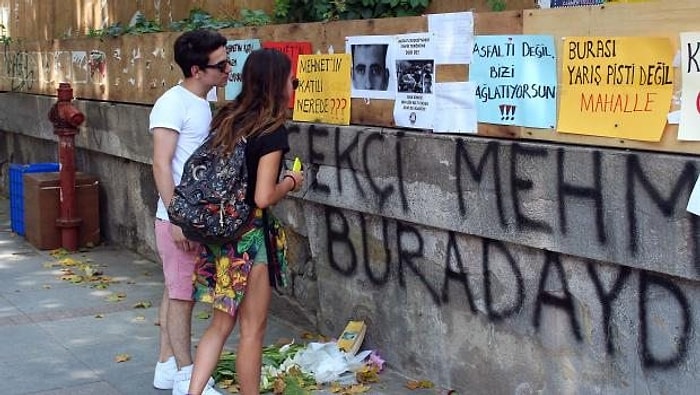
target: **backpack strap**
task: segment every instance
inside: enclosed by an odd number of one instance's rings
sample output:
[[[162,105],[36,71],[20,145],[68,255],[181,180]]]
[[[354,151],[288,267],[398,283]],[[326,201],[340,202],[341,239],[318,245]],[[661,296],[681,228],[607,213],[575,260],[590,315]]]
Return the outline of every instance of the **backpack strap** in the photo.
[[[266,208],[262,210],[263,212],[263,225],[264,239],[267,256],[268,270],[268,274],[270,286],[277,289],[277,283],[278,271],[280,270],[277,258],[274,254],[276,253],[275,249],[271,248],[270,243],[271,231],[270,233],[269,222],[268,209]]]

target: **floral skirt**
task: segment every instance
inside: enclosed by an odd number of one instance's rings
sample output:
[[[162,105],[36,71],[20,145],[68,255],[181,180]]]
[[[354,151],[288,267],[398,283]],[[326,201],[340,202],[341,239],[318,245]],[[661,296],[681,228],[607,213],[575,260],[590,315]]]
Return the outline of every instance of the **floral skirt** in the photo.
[[[248,281],[248,276],[254,264],[259,264],[266,254],[271,286],[287,286],[286,236],[283,228],[278,219],[260,209],[256,209],[251,218],[241,231],[241,235],[233,242],[222,244],[202,244],[196,258],[193,280],[194,284],[193,296],[194,300],[213,304],[213,307],[234,316],[245,295]],[[267,244],[265,239],[267,235]]]

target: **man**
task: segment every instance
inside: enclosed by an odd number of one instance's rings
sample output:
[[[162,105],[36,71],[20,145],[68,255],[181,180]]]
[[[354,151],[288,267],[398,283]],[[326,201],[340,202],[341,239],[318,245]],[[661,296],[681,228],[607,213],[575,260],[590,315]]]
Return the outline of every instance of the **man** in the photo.
[[[353,63],[352,72],[352,81],[354,89],[363,90],[378,90],[385,91],[388,89],[389,75],[389,70],[386,65],[386,57],[388,49],[388,44],[356,44],[351,46]]]
[[[429,94],[432,93],[432,75],[429,73],[423,76],[423,93]]]
[[[159,361],[156,365],[153,386],[160,389],[172,389],[175,380],[189,380],[192,369],[191,338],[191,321],[193,306],[193,275],[197,244],[186,239],[179,227],[170,224],[166,209],[181,178],[185,161],[208,135],[212,116],[210,106],[206,98],[208,92],[215,86],[224,87],[231,69],[226,51],[226,38],[217,32],[206,30],[197,30],[184,33],[174,43],[174,57],[184,76],[184,81],[165,92],[156,102],[151,112],[149,129],[153,136],[153,173],[159,197],[155,223],[156,246],[163,265],[165,286],[159,314],[160,326],[160,340]]]

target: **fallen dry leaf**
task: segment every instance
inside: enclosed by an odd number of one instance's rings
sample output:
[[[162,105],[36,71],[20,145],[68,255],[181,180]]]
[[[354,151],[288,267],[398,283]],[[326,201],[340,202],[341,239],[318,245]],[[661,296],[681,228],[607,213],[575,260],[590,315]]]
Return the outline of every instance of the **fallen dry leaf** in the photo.
[[[108,285],[120,283],[118,281],[114,281],[111,277],[107,276],[99,275],[101,276],[96,276],[91,278],[90,280],[92,284],[92,287],[98,289],[105,289],[109,287],[110,286]]]
[[[81,268],[87,277],[93,277],[97,272],[95,268],[89,265],[82,265]]]
[[[274,380],[273,387],[273,393],[276,394],[284,394],[284,389],[285,391],[286,385],[284,380],[282,377],[278,377]]]
[[[126,294],[124,293],[113,293],[105,298],[106,301],[111,302],[119,302],[126,298]]]
[[[129,361],[131,358],[130,354],[122,353],[120,354],[116,355],[114,360],[116,361],[114,362],[120,363]]]
[[[369,391],[372,387],[365,385],[361,384],[357,384],[345,386],[343,386],[335,382],[331,383],[331,387],[330,389],[332,393],[336,393],[340,395],[349,395],[365,393]]]
[[[356,378],[358,382],[363,384],[368,383],[379,383],[379,370],[378,366],[374,365],[369,366],[365,364],[360,370],[356,372]]]
[[[229,392],[232,393],[239,393],[240,391],[238,384],[234,383],[235,382],[231,379],[223,379],[225,380],[221,380],[221,382],[217,381],[216,385],[220,388],[225,389]]]
[[[345,394],[356,394],[365,393],[369,391],[371,387],[366,385],[360,384],[357,384],[346,387],[346,391]]]
[[[67,250],[63,248],[59,248],[59,249],[53,250],[49,253],[54,259],[58,259],[57,260],[69,255],[70,254]]]
[[[209,319],[211,316],[211,312],[209,311],[199,311],[196,316],[197,319],[204,320]]]
[[[305,331],[301,333],[301,338],[304,340],[316,341],[321,343],[325,343],[330,341],[331,339],[328,337],[320,334],[316,334],[306,331]]]
[[[61,276],[60,275],[60,279],[63,281],[67,281],[75,284],[82,283],[84,280],[83,276],[78,275],[76,274],[69,273]]]
[[[149,301],[140,301],[133,305],[133,308],[138,309],[146,309],[151,307],[152,305],[153,304]]]
[[[422,380],[418,381],[414,380],[409,380],[406,384],[406,388],[413,390],[420,389],[429,389],[434,387],[434,385],[431,381],[427,380]]]
[[[76,266],[81,262],[79,261],[69,257],[65,257],[67,258],[60,259],[59,262],[62,266],[68,267],[72,266]]]

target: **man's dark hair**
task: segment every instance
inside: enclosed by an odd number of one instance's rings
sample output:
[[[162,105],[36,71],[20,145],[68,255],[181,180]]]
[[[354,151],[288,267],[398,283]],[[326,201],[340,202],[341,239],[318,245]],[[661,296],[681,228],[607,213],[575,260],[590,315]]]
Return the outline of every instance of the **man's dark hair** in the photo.
[[[181,69],[185,78],[192,77],[191,66],[204,66],[208,64],[209,60],[209,55],[220,47],[225,46],[227,42],[226,38],[217,31],[205,29],[200,29],[183,33],[176,40],[174,44],[174,57],[175,61]]]

